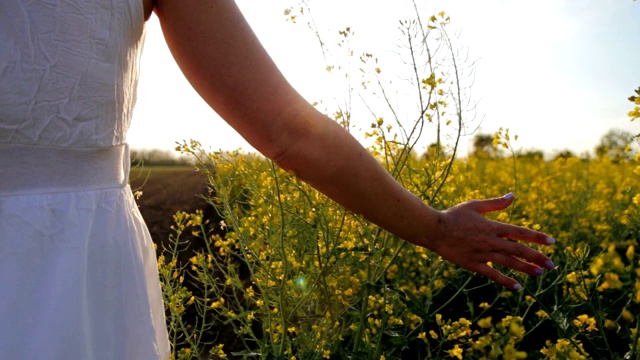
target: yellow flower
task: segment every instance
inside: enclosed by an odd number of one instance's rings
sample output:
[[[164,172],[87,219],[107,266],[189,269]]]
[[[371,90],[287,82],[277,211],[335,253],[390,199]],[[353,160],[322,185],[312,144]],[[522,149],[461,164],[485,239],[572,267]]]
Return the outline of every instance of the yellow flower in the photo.
[[[525,329],[523,325],[522,324],[522,319],[518,317],[516,317],[510,322],[509,326],[509,330],[510,334],[514,336],[518,339],[522,339],[524,337],[525,333]]]
[[[517,351],[513,345],[511,344],[507,344],[504,349],[504,359],[526,359],[527,357],[527,353],[523,351]]]
[[[535,313],[538,317],[543,318],[549,318],[549,316],[547,312],[543,310],[539,310]]]
[[[354,289],[350,288],[346,290],[345,289],[344,294],[347,296],[352,296],[353,294],[353,290]]]
[[[385,312],[388,314],[393,314],[393,305],[391,304],[386,304],[385,307]]]
[[[633,245],[630,245],[627,250],[625,254],[626,258],[630,261],[633,261],[634,256],[635,252],[635,249]]]
[[[224,298],[220,298],[218,301],[214,302],[211,304],[211,308],[215,309],[219,308],[223,306],[225,302]]]
[[[603,291],[607,289],[621,289],[623,285],[619,278],[618,274],[611,272],[607,272],[603,275],[605,280],[598,288],[599,291]]]
[[[457,358],[460,360],[464,359],[463,358],[463,351],[459,346],[457,343],[455,346],[454,344],[454,348],[448,351],[449,356]]]
[[[598,330],[596,326],[596,322],[594,318],[589,316],[585,314],[581,314],[577,318],[573,320],[573,323],[576,327],[581,328],[586,327],[586,329],[585,330],[590,332]]]
[[[607,319],[606,319],[604,324],[605,328],[610,329],[611,329],[615,328],[616,324],[613,320]]]
[[[492,322],[492,317],[490,316],[478,320],[477,323],[480,328],[482,328],[486,329],[491,328],[492,325],[491,320]]]
[[[567,359],[584,360],[588,359],[580,353],[586,354],[582,345],[580,341],[574,339],[574,343],[578,346],[577,350],[570,341],[566,339],[558,339],[554,345],[550,340],[547,340],[544,348],[539,351],[549,359]],[[579,353],[578,348],[580,351]]]
[[[513,294],[513,292],[511,291],[504,291],[500,293],[499,296],[503,298],[510,298]]]
[[[226,359],[227,357],[223,350],[223,348],[224,344],[220,344],[215,346],[210,350],[210,354],[213,355],[214,355],[221,359]]]

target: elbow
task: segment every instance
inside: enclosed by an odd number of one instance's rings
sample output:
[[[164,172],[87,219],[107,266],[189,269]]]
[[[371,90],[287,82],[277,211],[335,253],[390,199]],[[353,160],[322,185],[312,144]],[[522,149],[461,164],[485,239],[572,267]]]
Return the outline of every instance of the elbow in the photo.
[[[314,147],[310,143],[313,136],[308,129],[304,130],[299,128],[297,129],[291,128],[281,134],[268,153],[263,154],[276,164],[280,168],[290,173],[292,173],[298,177],[304,171],[305,165],[309,165],[309,162],[313,160],[309,158],[309,146]]]
[[[295,153],[291,150],[292,145],[290,144],[285,146],[276,144],[275,148],[272,153],[264,155],[275,163],[278,167],[288,172],[295,173]]]
[[[305,163],[309,161],[309,152],[313,152],[314,145],[313,141],[317,136],[317,129],[320,125],[318,119],[311,114],[308,108],[283,117],[276,136],[271,137],[273,140],[267,150],[262,153],[285,171],[297,174],[301,167],[304,167]],[[314,112],[316,109],[310,109]]]

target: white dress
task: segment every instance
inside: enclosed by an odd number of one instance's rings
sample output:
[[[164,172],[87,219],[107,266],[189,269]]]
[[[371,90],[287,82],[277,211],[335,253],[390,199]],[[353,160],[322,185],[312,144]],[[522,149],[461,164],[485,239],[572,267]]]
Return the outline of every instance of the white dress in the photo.
[[[169,358],[169,347],[155,254],[151,240],[128,185],[128,150],[125,139],[135,101],[138,72],[138,60],[143,41],[144,19],[141,0],[0,0],[0,359],[156,360]]]

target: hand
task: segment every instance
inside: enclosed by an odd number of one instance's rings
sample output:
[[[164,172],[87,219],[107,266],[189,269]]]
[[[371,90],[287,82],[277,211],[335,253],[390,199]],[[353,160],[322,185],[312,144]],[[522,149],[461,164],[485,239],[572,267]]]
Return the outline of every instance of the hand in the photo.
[[[543,268],[551,269],[555,266],[550,258],[527,246],[509,240],[519,240],[546,245],[553,244],[555,240],[543,233],[525,228],[487,219],[482,215],[485,213],[505,209],[513,202],[513,194],[510,193],[502,197],[484,200],[473,200],[455,206],[442,212],[439,220],[437,236],[433,236],[428,242],[427,247],[449,261],[484,276],[509,289],[520,290],[521,286],[517,281],[501,273],[486,263],[490,262],[534,276],[540,276],[543,272]]]

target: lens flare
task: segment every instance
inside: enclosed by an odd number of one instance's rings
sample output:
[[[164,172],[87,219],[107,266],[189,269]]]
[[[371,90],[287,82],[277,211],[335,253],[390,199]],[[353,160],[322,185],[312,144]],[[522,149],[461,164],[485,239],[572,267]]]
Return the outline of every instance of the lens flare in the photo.
[[[297,277],[294,283],[294,286],[296,290],[303,293],[308,291],[308,283],[307,279],[303,276],[298,276],[300,277]]]

